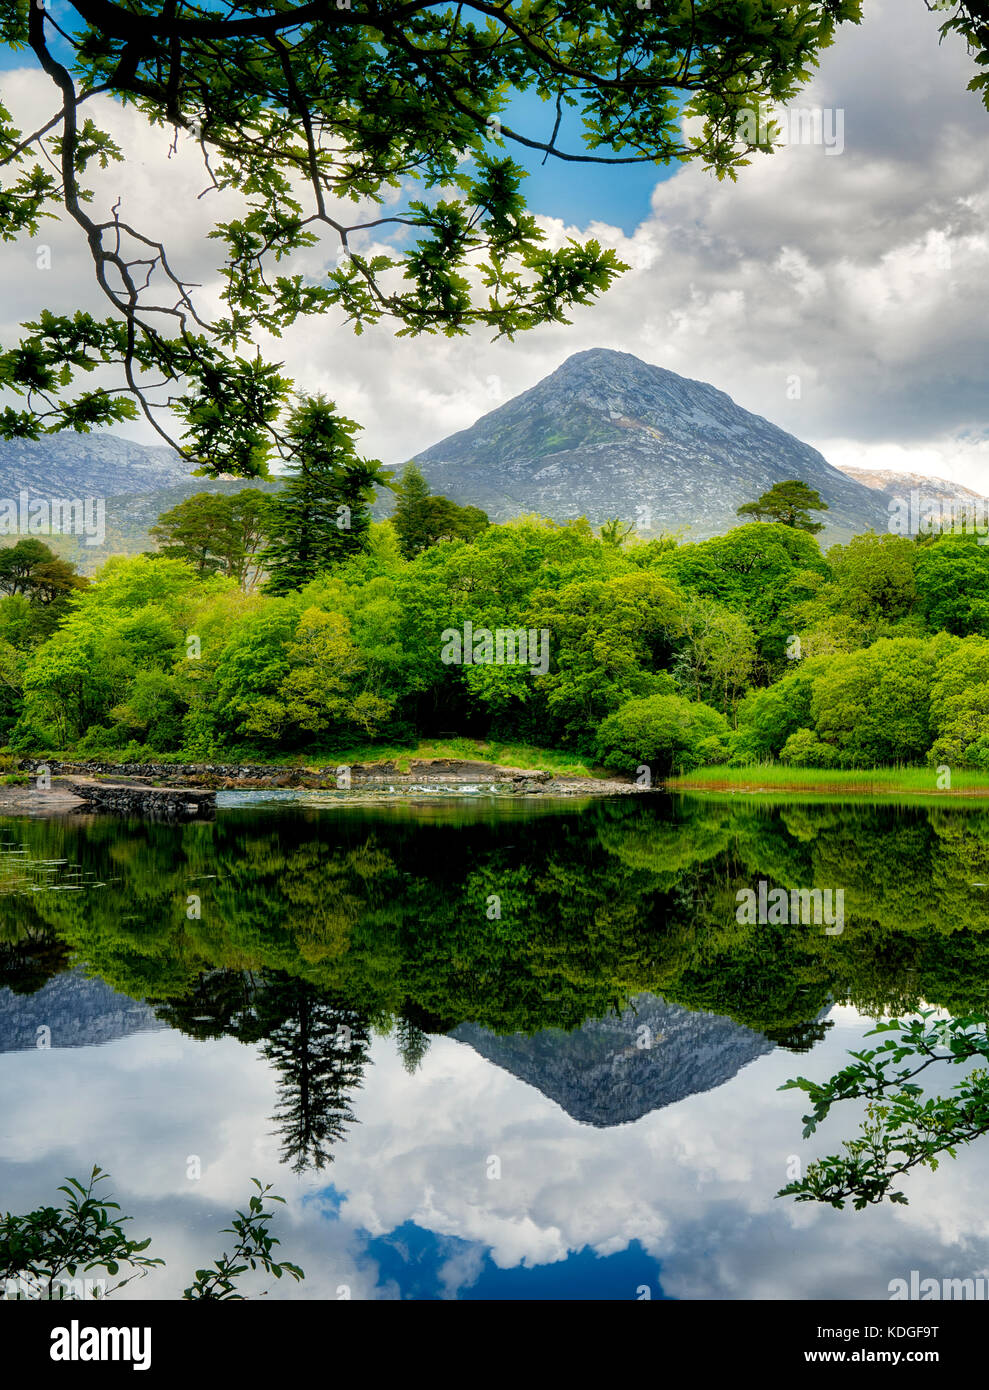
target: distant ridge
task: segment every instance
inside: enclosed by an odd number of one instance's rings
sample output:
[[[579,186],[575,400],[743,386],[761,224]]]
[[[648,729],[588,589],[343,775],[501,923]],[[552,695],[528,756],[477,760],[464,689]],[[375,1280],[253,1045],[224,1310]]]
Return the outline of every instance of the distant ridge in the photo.
[[[16,497],[22,488],[34,496],[61,497],[110,497],[124,494],[148,492],[194,481],[189,464],[171,449],[163,446],[148,446],[104,432],[82,434],[66,431],[38,440],[0,440],[0,497]]]
[[[880,494],[887,503],[894,498],[908,499],[911,492],[915,489],[929,499],[943,502],[952,500],[965,501],[980,500],[984,495],[947,479],[922,475],[912,472],[859,468],[854,466],[842,465],[840,470],[856,481]]]
[[[464,505],[480,505],[496,522],[534,511],[560,522],[584,515],[597,526],[617,515],[644,535],[683,529],[693,540],[738,526],[736,508],[785,478],[802,478],[827,501],[825,542],[845,539],[855,532],[888,528],[887,498],[879,472],[832,468],[818,451],[759,416],[745,410],[719,389],[610,349],[593,349],[575,354],[538,384],[416,457],[432,488]],[[279,486],[247,479],[209,479],[192,476],[188,463],[167,447],[145,445],[103,432],[83,436],[67,432],[34,441],[0,441],[0,498],[16,499],[23,488],[32,496],[106,499],[107,544],[91,548],[66,537],[55,547],[89,573],[113,553],[132,553],[152,547],[147,532],[162,511],[196,492]],[[374,507],[375,517],[389,514],[394,502],[384,493]],[[941,480],[954,496],[966,492]]]
[[[0,498],[17,500],[22,489],[31,497],[105,500],[106,539],[103,545],[88,545],[69,535],[51,539],[53,548],[90,574],[111,555],[136,553],[153,548],[148,532],[161,513],[197,492],[233,492],[249,486],[274,491],[279,483],[223,476],[217,479],[192,476],[189,463],[166,446],[149,446],[107,433],[78,434],[67,431],[35,441],[0,441]],[[11,544],[17,537],[0,537],[0,544]]]
[[[150,1006],[115,992],[100,979],[85,976],[80,969],[52,977],[37,992],[27,995],[17,994],[8,989],[0,989],[0,1053],[37,1048],[38,1030],[43,1027],[49,1029],[50,1045],[54,1048],[98,1046],[141,1032],[164,1030],[168,1025],[159,1020]]]

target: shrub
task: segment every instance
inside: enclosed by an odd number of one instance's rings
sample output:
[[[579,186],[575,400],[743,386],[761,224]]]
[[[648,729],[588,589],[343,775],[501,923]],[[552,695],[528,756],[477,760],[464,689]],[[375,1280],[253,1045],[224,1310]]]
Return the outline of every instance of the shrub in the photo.
[[[830,745],[823,743],[813,730],[805,728],[797,731],[789,737],[781,753],[781,761],[789,766],[798,767],[830,768],[836,766],[839,760],[837,750]]]
[[[713,708],[677,695],[655,695],[628,701],[602,723],[597,736],[596,753],[606,767],[629,773],[645,763],[661,775],[675,771],[689,771],[706,763],[727,761],[730,750],[730,731],[726,718]]]

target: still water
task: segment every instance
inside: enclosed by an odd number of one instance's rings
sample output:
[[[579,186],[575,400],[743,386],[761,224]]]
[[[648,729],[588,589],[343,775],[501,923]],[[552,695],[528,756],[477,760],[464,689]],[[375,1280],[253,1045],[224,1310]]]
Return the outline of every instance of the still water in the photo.
[[[220,1232],[259,1176],[288,1200],[275,1221],[280,1256],[304,1267],[305,1282],[273,1284],[269,1297],[381,1299],[889,1298],[890,1280],[984,1276],[989,1266],[989,1138],[903,1180],[908,1204],[840,1210],[775,1195],[817,1155],[835,1152],[859,1131],[863,1105],[844,1101],[810,1139],[801,1138],[807,1096],[780,1086],[798,1074],[823,1082],[846,1064],[878,1017],[931,1005],[949,1016],[989,1010],[989,814],[975,805],[775,804],[693,797],[595,801],[405,800],[370,806],[286,793],[221,795],[216,821],[173,826],[91,817],[0,821],[0,1210],[24,1211],[57,1200],[57,1184],[98,1164],[112,1174],[115,1198],[166,1264],[117,1297],[174,1297],[225,1248]],[[762,885],[843,892],[841,931],[811,922],[739,922],[738,892]]]

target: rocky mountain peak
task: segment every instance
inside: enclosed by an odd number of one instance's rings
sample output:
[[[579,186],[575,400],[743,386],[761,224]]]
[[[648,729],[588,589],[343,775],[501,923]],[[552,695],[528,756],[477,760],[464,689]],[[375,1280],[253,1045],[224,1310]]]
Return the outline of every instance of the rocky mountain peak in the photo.
[[[645,534],[688,527],[692,537],[712,534],[738,524],[735,509],[784,479],[800,478],[819,491],[832,510],[825,518],[834,539],[873,527],[885,529],[888,517],[873,491],[829,465],[820,453],[763,418],[743,409],[718,388],[645,362],[628,353],[598,348],[576,353],[536,385],[418,456],[417,461],[435,491],[484,508],[495,521],[533,510],[560,522],[584,515],[596,526],[617,515]]]

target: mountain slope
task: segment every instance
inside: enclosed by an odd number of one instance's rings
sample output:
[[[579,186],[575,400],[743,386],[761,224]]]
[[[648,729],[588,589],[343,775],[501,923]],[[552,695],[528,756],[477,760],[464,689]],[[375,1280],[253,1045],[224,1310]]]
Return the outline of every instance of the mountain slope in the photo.
[[[615,516],[635,523],[641,534],[690,526],[693,534],[708,535],[737,525],[736,508],[783,479],[800,478],[819,491],[832,510],[823,517],[833,537],[877,527],[886,530],[889,516],[874,492],[828,464],[820,453],[762,418],[740,408],[725,392],[613,350],[595,349],[575,354],[537,385],[416,457],[432,489],[462,504],[481,505],[495,521],[533,510],[559,521],[585,515],[595,526]]]
[[[55,551],[90,575],[113,554],[131,554],[154,548],[148,532],[162,513],[197,492],[230,493],[249,487],[274,492],[280,483],[231,477],[214,479],[192,476],[188,463],[167,447],[147,446],[106,433],[79,435],[67,432],[37,441],[0,441],[0,498],[16,502],[23,488],[31,497],[101,499],[105,502],[105,536],[103,544],[92,544],[71,534],[50,541]]]
[[[168,1026],[159,1020],[150,1006],[114,992],[100,979],[87,977],[79,970],[52,977],[33,995],[18,995],[7,989],[0,989],[0,1053],[35,1048],[38,1044],[38,1028],[50,1029],[50,1047],[55,1048],[95,1046],[141,1032],[162,1030]]]
[[[23,487],[33,496],[66,498],[83,497],[104,498],[176,487],[191,480],[189,464],[168,447],[147,446],[106,433],[77,434],[67,431],[35,441],[24,440],[0,441],[0,497],[15,498]]]

